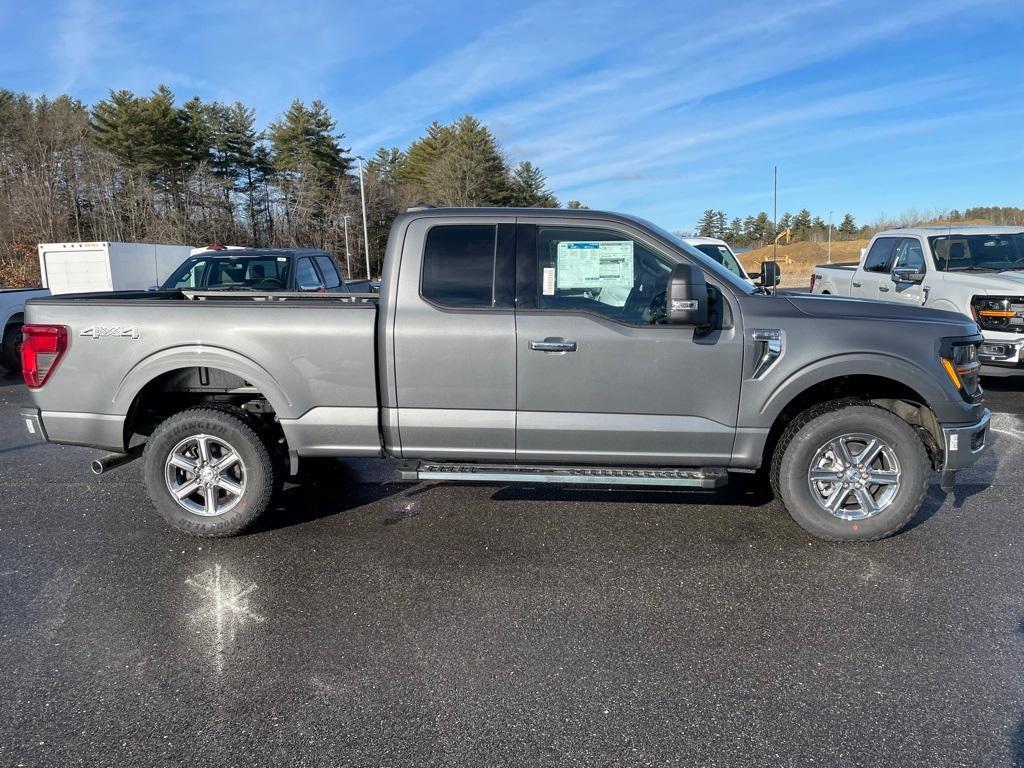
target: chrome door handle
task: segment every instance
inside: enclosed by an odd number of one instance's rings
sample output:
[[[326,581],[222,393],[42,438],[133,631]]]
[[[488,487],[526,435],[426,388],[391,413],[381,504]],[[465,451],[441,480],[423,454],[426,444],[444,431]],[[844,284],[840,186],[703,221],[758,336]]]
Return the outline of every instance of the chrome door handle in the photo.
[[[882,292],[889,292],[890,288],[886,286],[879,286],[879,291]]]
[[[862,287],[862,284],[858,282],[852,282],[852,286],[857,288]]]
[[[531,340],[528,347],[532,350],[547,352],[573,352],[577,350],[577,342],[571,341],[556,339],[546,339],[542,340]]]

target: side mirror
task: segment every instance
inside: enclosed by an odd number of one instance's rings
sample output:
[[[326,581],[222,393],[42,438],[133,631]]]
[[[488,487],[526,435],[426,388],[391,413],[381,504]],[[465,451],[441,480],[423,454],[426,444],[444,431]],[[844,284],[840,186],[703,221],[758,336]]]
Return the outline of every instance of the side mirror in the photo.
[[[919,284],[924,280],[925,274],[914,268],[894,268],[891,274],[891,278],[894,283],[908,283]]]
[[[776,287],[781,281],[781,271],[778,266],[777,262],[761,262],[760,268],[759,279],[762,286],[769,287]]]
[[[749,279],[754,280],[759,280],[760,278],[760,273],[758,272],[746,272],[746,275]]]
[[[151,285],[146,288],[147,292],[155,292],[160,290],[160,287],[157,285]]]
[[[709,307],[709,293],[704,274],[700,268],[692,264],[677,264],[673,269],[669,280],[667,308],[669,324],[686,325],[701,327],[708,325]]]

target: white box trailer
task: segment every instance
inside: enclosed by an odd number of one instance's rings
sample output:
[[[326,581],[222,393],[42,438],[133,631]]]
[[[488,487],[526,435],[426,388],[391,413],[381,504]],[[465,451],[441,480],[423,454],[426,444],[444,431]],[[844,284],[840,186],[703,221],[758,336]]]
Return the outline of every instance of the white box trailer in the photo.
[[[42,284],[53,294],[131,290],[143,290],[162,283],[190,254],[190,246],[137,243],[81,242],[38,244]]]

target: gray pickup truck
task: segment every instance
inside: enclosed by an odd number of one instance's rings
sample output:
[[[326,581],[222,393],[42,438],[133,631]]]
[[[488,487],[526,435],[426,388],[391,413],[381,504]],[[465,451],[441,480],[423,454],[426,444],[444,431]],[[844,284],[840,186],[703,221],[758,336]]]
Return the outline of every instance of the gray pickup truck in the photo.
[[[868,541],[895,533],[918,511],[934,468],[948,490],[957,471],[974,463],[984,447],[989,418],[978,381],[978,326],[958,313],[827,297],[774,295],[741,279],[672,235],[637,218],[588,210],[421,209],[397,218],[388,241],[380,294],[229,293],[185,290],[44,298],[28,303],[22,369],[36,407],[22,411],[25,428],[40,439],[115,451],[94,463],[96,472],[142,453],[146,486],[156,508],[173,527],[198,536],[237,534],[267,509],[275,489],[308,457],[395,457],[401,479],[714,489],[731,475],[763,471],[795,521],[819,538]]]

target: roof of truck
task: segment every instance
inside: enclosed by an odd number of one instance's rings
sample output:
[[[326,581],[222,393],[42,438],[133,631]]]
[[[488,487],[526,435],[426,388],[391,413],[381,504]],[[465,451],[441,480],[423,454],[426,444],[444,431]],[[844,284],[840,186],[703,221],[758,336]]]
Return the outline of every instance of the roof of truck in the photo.
[[[1024,233],[1024,226],[969,225],[957,226],[929,226],[902,228],[893,229],[879,232],[877,236],[905,235],[922,235],[926,236],[949,235],[991,235]]]
[[[609,211],[592,209],[539,208],[496,207],[417,207],[408,209],[399,218],[447,217],[451,216],[493,218],[502,216],[517,217],[562,219],[571,218],[601,219],[657,229],[662,229],[649,221],[637,216]]]
[[[310,248],[233,248],[227,249],[217,249],[200,251],[192,254],[190,258],[201,257],[219,257],[229,259],[256,256],[275,256],[295,257],[305,255],[330,255],[322,249]]]

